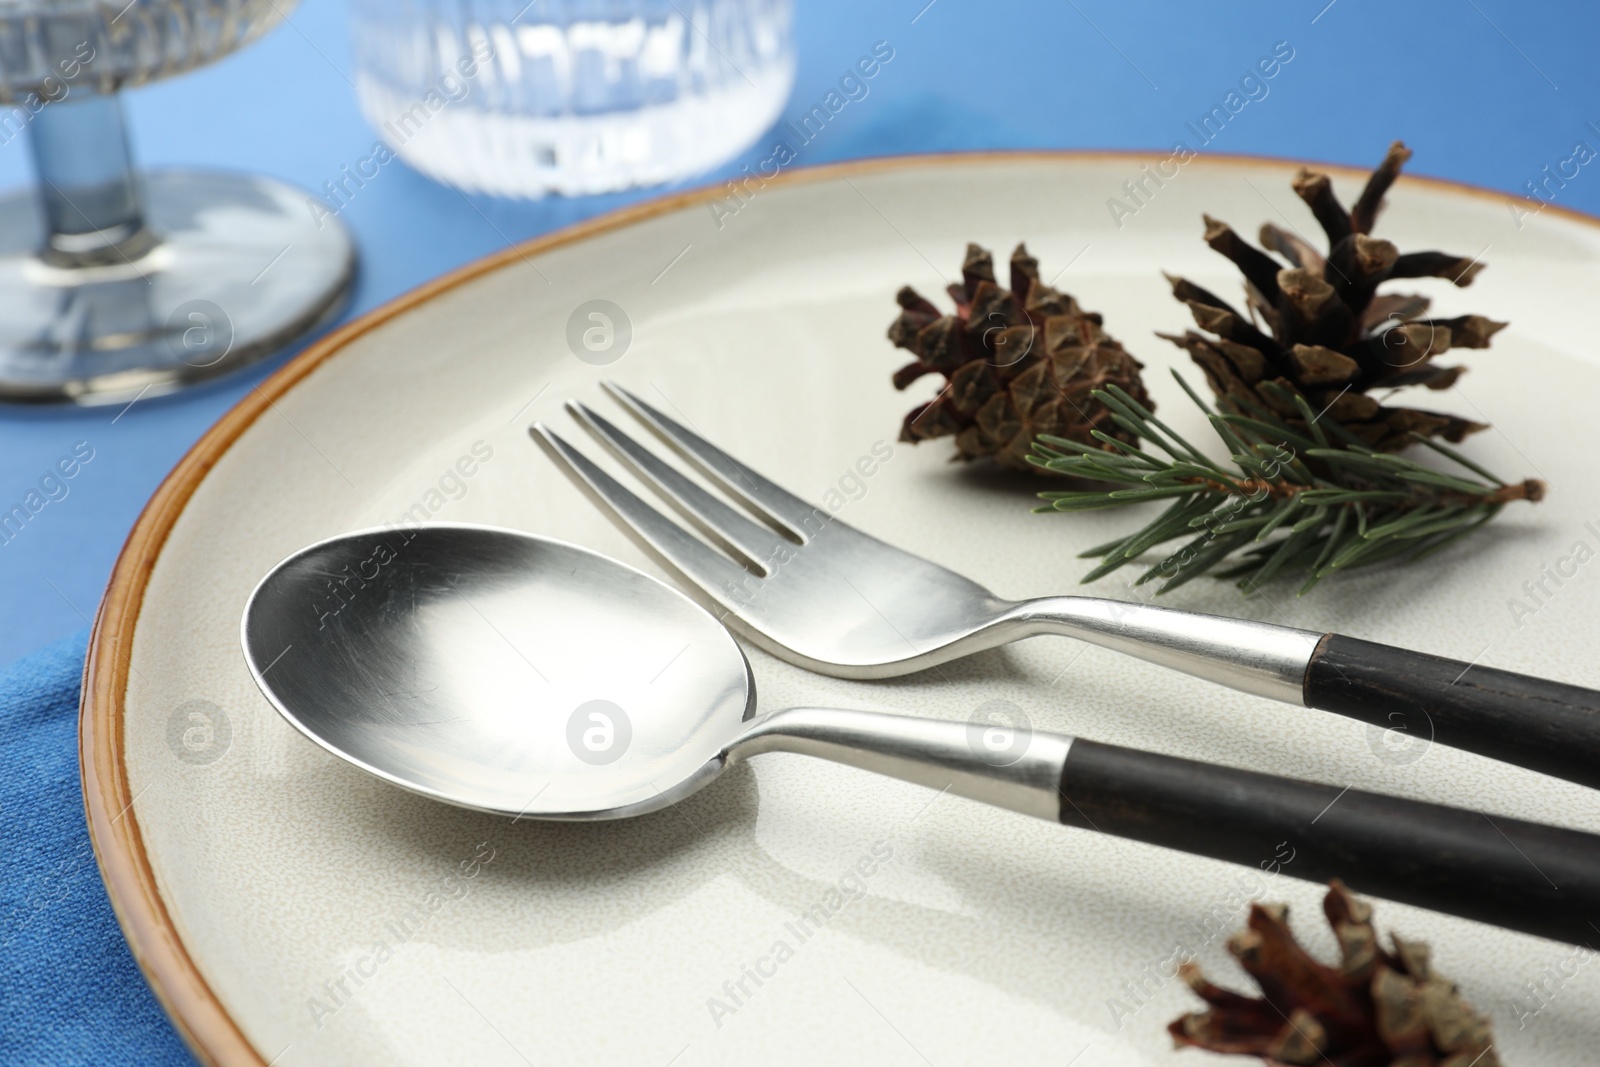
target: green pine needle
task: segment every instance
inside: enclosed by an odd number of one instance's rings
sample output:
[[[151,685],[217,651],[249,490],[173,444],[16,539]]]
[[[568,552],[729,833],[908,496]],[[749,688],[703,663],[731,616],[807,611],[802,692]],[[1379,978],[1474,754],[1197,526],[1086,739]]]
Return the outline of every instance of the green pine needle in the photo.
[[[1441,472],[1404,456],[1373,451],[1331,418],[1316,416],[1303,396],[1285,391],[1277,400],[1294,405],[1305,424],[1303,431],[1287,425],[1276,413],[1251,403],[1246,412],[1217,413],[1174,371],[1179,384],[1203,412],[1229,453],[1232,467],[1214,462],[1121,389],[1098,390],[1092,395],[1111,410],[1115,423],[1162,450],[1164,457],[1096,431],[1097,446],[1044,435],[1035,442],[1030,463],[1051,471],[1105,484],[1107,488],[1042,492],[1039,512],[1088,511],[1156,501],[1167,505],[1147,525],[1081,554],[1101,561],[1082,580],[1096,581],[1164,543],[1182,540],[1181,546],[1144,571],[1135,584],[1159,581],[1158,595],[1205,574],[1232,580],[1247,594],[1274,579],[1296,578],[1302,596],[1330,575],[1390,560],[1411,561],[1436,551],[1487,523],[1508,502],[1541,500],[1545,486],[1535,479],[1509,485],[1455,450],[1416,434],[1416,440],[1461,469]]]

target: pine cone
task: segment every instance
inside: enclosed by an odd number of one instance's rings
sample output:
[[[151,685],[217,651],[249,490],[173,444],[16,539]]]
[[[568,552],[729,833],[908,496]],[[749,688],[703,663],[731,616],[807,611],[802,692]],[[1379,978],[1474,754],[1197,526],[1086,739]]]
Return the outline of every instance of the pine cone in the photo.
[[[1248,318],[1210,292],[1183,279],[1169,276],[1174,296],[1188,305],[1202,333],[1163,336],[1189,351],[1224,408],[1248,416],[1250,403],[1276,411],[1298,429],[1305,425],[1293,404],[1259,386],[1268,381],[1303,392],[1314,410],[1323,411],[1373,447],[1392,452],[1410,443],[1412,432],[1456,442],[1485,426],[1447,414],[1382,405],[1367,392],[1417,384],[1439,391],[1453,384],[1465,368],[1437,366],[1432,360],[1450,348],[1487,348],[1491,337],[1506,325],[1474,314],[1441,320],[1424,317],[1430,302],[1423,296],[1377,293],[1378,286],[1391,279],[1443,277],[1464,288],[1484,266],[1477,259],[1432,251],[1401,254],[1393,243],[1369,235],[1385,194],[1412,153],[1395,141],[1349,213],[1339,204],[1327,175],[1301,169],[1292,184],[1322,226],[1330,246],[1326,256],[1295,235],[1268,223],[1260,229],[1260,243],[1289,262],[1289,267],[1241,239],[1227,224],[1205,215],[1207,244],[1233,261],[1245,276]]]
[[[1072,297],[1041,282],[1037,263],[1020,243],[1010,259],[1010,291],[997,285],[991,254],[973,243],[968,246],[961,284],[948,287],[956,306],[954,315],[942,315],[936,306],[907,286],[896,295],[902,311],[887,333],[894,345],[912,351],[918,358],[895,373],[893,382],[901,390],[930,372],[944,375],[948,384],[935,400],[917,407],[906,415],[899,440],[912,443],[954,434],[958,460],[989,456],[1012,468],[1047,473],[1026,461],[1035,437],[1045,433],[1093,445],[1093,428],[1133,445],[1138,438],[1112,422],[1112,412],[1089,394],[1113,383],[1153,410],[1140,376],[1141,365],[1103,330],[1101,315],[1083,311]]]
[[[1288,929],[1285,906],[1253,904],[1247,930],[1230,937],[1228,949],[1259,985],[1264,997],[1252,998],[1212,985],[1192,962],[1184,964],[1179,973],[1211,1009],[1182,1016],[1168,1026],[1177,1047],[1193,1046],[1220,1053],[1256,1056],[1272,1067],[1324,1064],[1333,1067],[1499,1067],[1489,1021],[1461,999],[1455,984],[1432,970],[1428,945],[1392,936],[1393,952],[1382,949],[1371,921],[1371,908],[1334,880],[1324,902],[1324,912],[1342,950],[1340,966],[1327,966],[1306,953]]]

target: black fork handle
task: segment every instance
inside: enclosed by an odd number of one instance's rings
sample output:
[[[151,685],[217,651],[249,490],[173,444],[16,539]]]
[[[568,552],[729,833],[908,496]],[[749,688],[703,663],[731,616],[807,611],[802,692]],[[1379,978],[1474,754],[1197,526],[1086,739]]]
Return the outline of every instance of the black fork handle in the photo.
[[[1600,787],[1600,691],[1342,636],[1274,624],[1145,605],[1071,596],[1019,602],[1006,618],[1018,637],[1046,633],[1072,637],[1258,696],[1345,715],[1402,736],[1461,749],[1593,787]]]
[[[1591,787],[1600,787],[1600,691],[1331,634],[1324,636],[1310,657],[1304,681],[1304,702],[1308,707],[1335,712],[1386,729],[1404,731],[1406,736],[1458,748]]]

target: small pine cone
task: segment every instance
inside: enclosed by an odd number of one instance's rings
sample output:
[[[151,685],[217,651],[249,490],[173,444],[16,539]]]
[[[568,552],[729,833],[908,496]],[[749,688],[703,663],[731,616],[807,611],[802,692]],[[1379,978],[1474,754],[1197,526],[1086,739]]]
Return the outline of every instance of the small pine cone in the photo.
[[[1101,315],[1083,311],[1072,297],[1041,282],[1037,263],[1020,243],[1010,259],[1010,289],[998,285],[990,253],[974,244],[968,246],[962,283],[948,287],[957,309],[949,316],[907,286],[896,296],[902,312],[888,330],[889,340],[917,357],[894,374],[894,387],[902,390],[928,373],[942,374],[947,384],[936,399],[911,410],[904,419],[899,440],[911,443],[953,435],[958,460],[992,457],[1007,467],[1047,474],[1027,461],[1034,439],[1042,433],[1095,445],[1090,431],[1097,429],[1132,445],[1138,438],[1114,423],[1111,412],[1090,393],[1113,383],[1153,410],[1140,375],[1141,365],[1103,330]]]
[[[1293,937],[1282,905],[1253,905],[1246,929],[1230,938],[1227,947],[1263,991],[1259,999],[1213,986],[1193,963],[1185,963],[1179,973],[1210,1009],[1180,1017],[1168,1026],[1177,1047],[1192,1046],[1220,1053],[1256,1056],[1271,1067],[1499,1067],[1489,1020],[1466,1004],[1454,983],[1432,970],[1428,946],[1392,935],[1393,951],[1383,949],[1372,924],[1371,909],[1335,879],[1324,902],[1324,912],[1342,950],[1338,966],[1328,966],[1308,954]]]
[[[1326,233],[1330,250],[1325,254],[1274,224],[1263,225],[1259,237],[1265,251],[1246,242],[1224,222],[1205,216],[1207,244],[1234,262],[1244,276],[1247,314],[1242,314],[1218,296],[1183,279],[1169,277],[1174,297],[1188,305],[1200,330],[1163,336],[1190,352],[1224,409],[1249,415],[1251,405],[1271,409],[1299,430],[1305,423],[1294,404],[1283,401],[1283,391],[1302,393],[1315,411],[1323,412],[1374,448],[1393,452],[1412,442],[1411,433],[1457,442],[1484,425],[1448,414],[1382,405],[1369,391],[1419,385],[1438,391],[1451,386],[1466,368],[1438,365],[1433,359],[1452,348],[1487,348],[1493,335],[1506,325],[1474,314],[1444,319],[1426,318],[1430,300],[1420,296],[1378,293],[1379,285],[1394,278],[1443,277],[1464,288],[1484,266],[1477,259],[1432,251],[1401,254],[1391,242],[1369,236],[1384,196],[1412,153],[1396,141],[1348,213],[1333,192],[1328,175],[1302,169],[1292,183]]]

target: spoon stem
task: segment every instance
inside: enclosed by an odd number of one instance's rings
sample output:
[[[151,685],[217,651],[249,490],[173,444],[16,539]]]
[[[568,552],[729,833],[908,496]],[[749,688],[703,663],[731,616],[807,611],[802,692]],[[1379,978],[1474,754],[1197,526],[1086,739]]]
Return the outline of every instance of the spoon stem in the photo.
[[[999,730],[990,724],[977,725],[861,711],[803,707],[781,710],[754,720],[727,750],[727,762],[734,763],[763,752],[782,751],[818,757],[1055,822],[1061,808],[1057,790],[1072,738],[1060,735]]]
[[[1564,942],[1585,945],[1600,936],[1600,836],[1391,796],[1279,777],[1020,728],[808,707],[778,711],[753,721],[724,754],[729,764],[772,750],[815,756],[1048,820],[1322,883],[1338,877],[1355,890]]]

